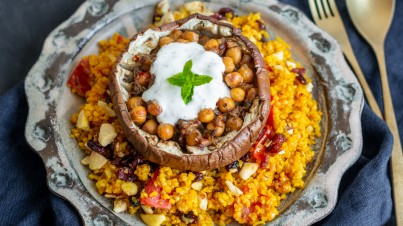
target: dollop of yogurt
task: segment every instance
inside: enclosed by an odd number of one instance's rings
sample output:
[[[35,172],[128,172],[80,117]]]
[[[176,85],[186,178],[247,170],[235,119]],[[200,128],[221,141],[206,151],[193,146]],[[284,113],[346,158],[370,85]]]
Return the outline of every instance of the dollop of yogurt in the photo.
[[[214,109],[218,100],[224,97],[230,97],[230,91],[223,80],[223,73],[225,70],[225,66],[220,56],[215,53],[207,51],[198,43],[193,42],[191,43],[171,43],[163,46],[157,54],[156,59],[151,66],[150,73],[155,75],[155,80],[153,85],[146,91],[142,94],[142,99],[146,101],[155,100],[162,107],[162,112],[157,116],[157,120],[161,123],[168,123],[174,125],[180,119],[190,120],[198,117],[199,111],[205,108],[210,108]],[[167,80],[167,79],[183,71],[184,64],[191,59],[193,64],[191,71],[199,75],[207,75],[213,78],[209,83],[194,87],[194,93],[190,102],[186,105],[181,96],[181,87],[172,85]]]

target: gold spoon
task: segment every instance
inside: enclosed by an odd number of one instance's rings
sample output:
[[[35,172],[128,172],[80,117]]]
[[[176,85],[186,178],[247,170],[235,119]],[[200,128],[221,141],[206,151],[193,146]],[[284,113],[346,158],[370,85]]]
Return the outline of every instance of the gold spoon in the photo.
[[[393,179],[394,200],[395,208],[396,222],[398,226],[403,225],[403,157],[401,144],[399,134],[389,87],[385,63],[384,46],[384,42],[393,17],[395,5],[395,0],[347,0],[347,7],[351,18],[356,28],[372,47],[376,55],[380,71],[384,103],[385,119],[394,137],[394,142],[391,159],[391,163]]]

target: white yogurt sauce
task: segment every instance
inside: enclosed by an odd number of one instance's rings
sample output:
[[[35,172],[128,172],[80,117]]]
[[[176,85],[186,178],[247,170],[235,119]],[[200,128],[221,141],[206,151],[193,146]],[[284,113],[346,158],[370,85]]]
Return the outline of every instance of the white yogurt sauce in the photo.
[[[198,43],[193,42],[191,43],[171,43],[162,47],[157,54],[156,59],[151,66],[150,73],[155,75],[155,80],[153,85],[141,95],[144,101],[156,100],[162,109],[162,113],[156,117],[160,123],[169,123],[174,125],[179,119],[184,119],[189,120],[197,118],[199,111],[205,108],[210,108],[214,109],[218,100],[223,97],[230,97],[230,92],[223,80],[223,74],[225,67],[220,56],[212,52],[207,51]],[[168,83],[167,79],[183,71],[184,64],[190,60],[193,64],[191,70],[194,73],[200,75],[207,75],[213,78],[209,83],[199,86],[194,86],[194,93],[190,102],[186,105],[181,96],[181,87],[172,85]]]

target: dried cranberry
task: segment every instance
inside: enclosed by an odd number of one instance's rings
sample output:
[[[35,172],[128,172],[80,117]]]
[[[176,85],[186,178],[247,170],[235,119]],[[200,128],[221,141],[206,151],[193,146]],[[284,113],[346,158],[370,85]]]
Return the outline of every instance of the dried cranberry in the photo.
[[[204,176],[202,173],[198,172],[193,172],[195,175],[195,179],[191,182],[196,182],[201,180],[205,177]]]
[[[111,103],[112,101],[111,96],[110,95],[106,93],[105,98],[105,102],[107,103]]]
[[[307,83],[303,75],[305,74],[306,70],[305,68],[294,68],[290,71],[297,74],[296,78],[297,78],[298,81],[302,84],[307,84]]]
[[[199,217],[195,215],[194,214],[191,210],[190,212],[186,213],[185,212],[182,216],[182,220],[186,222],[187,223],[193,224],[197,224],[199,219]]]
[[[239,165],[238,161],[235,161],[226,166],[227,170],[233,172],[231,171],[236,171],[234,172],[238,171]]]
[[[214,189],[213,192],[224,192],[224,189],[220,188],[218,189]]]
[[[137,165],[143,164],[148,162],[142,157],[142,156],[137,153],[133,153],[131,154],[126,156],[122,158],[119,158],[119,157],[112,160],[112,164],[118,167],[128,167],[132,169],[135,169]]]
[[[87,142],[87,147],[93,151],[97,152],[102,155],[108,159],[112,159],[113,155],[114,147],[113,143],[110,144],[104,147],[99,142],[94,140],[91,140]]]
[[[249,161],[250,157],[250,152],[247,152],[246,154],[241,157],[241,159],[244,163],[245,162]]]
[[[138,179],[137,175],[135,175],[133,170],[127,167],[122,167],[124,168],[119,168],[117,175],[118,179],[125,181],[133,182],[138,180]]]
[[[264,22],[260,20],[255,21],[257,22],[259,30],[265,30],[266,28],[266,26]]]
[[[277,133],[276,133],[272,139],[272,141],[268,148],[267,147],[268,152],[273,153],[278,153],[280,150],[283,143],[285,142],[286,138],[283,134]]]

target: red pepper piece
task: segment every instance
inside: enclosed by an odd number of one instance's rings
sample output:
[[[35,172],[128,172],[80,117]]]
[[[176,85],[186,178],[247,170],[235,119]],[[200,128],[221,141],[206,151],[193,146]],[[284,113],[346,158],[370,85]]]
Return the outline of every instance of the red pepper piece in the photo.
[[[159,173],[159,169],[157,169],[154,173],[154,174],[153,178],[149,180],[146,184],[144,188],[144,191],[149,195],[154,192],[158,194],[152,197],[140,198],[140,203],[142,204],[149,205],[149,206],[161,209],[165,209],[169,210],[171,207],[171,205],[168,200],[163,199],[161,196],[162,188],[156,185],[155,182],[157,178]]]
[[[85,93],[91,89],[90,82],[90,68],[89,64],[88,59],[83,59],[75,69],[72,74],[67,83],[69,87],[70,87],[77,92],[77,94],[81,96],[85,96]]]

